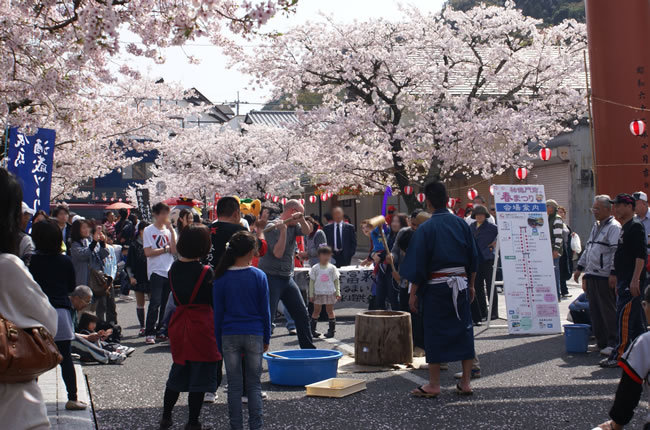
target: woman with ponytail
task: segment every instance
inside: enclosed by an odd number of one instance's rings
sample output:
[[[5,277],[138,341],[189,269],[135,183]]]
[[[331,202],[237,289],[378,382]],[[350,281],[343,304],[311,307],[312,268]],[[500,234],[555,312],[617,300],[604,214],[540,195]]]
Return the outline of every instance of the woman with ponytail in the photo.
[[[231,428],[243,428],[242,407],[242,395],[246,392],[248,398],[249,424],[252,429],[262,428],[262,395],[261,388],[262,354],[269,349],[271,326],[268,282],[265,273],[251,265],[258,243],[256,236],[246,231],[241,231],[234,234],[226,245],[226,249],[216,269],[213,291],[215,330],[216,339],[224,360],[228,377],[228,403]],[[243,374],[244,369],[246,375],[244,388]]]

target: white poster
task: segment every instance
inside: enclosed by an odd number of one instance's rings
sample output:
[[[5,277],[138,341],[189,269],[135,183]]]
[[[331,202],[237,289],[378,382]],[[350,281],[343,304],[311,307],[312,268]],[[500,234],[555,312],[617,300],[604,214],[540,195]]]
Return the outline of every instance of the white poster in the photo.
[[[509,334],[544,334],[561,332],[560,317],[552,254],[544,189],[543,185],[494,185],[494,193],[499,233],[498,237],[499,243],[506,301]]]

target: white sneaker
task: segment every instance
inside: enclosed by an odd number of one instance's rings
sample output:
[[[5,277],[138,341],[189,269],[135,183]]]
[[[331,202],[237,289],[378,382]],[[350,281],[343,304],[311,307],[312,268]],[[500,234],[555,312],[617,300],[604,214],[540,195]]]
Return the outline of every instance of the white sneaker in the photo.
[[[248,402],[248,397],[246,396],[242,396],[242,402],[243,404],[247,404]]]
[[[610,356],[611,355],[613,351],[613,347],[609,347],[609,346],[605,348],[604,347],[601,351],[600,349],[600,355],[606,356]]]
[[[267,392],[263,391],[262,390],[261,395],[262,399],[267,399],[268,397],[268,396]]]
[[[155,336],[146,336],[146,337],[145,341],[147,345],[148,344],[152,345],[156,343],[155,340]]]
[[[112,364],[120,364],[125,361],[125,359],[128,357],[124,354],[118,353],[109,353],[109,362]]]
[[[208,392],[204,394],[204,403],[215,403],[215,402],[217,398],[218,397],[216,393],[212,393]]]

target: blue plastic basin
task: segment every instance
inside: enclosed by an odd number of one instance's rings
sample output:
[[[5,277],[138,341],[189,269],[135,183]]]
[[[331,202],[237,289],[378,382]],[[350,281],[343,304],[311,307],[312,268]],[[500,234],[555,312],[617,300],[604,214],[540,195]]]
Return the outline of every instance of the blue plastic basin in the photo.
[[[564,325],[564,329],[566,350],[567,353],[587,353],[590,334],[591,330],[591,326],[586,324],[570,324]]]
[[[342,356],[341,352],[332,350],[310,349],[301,349],[297,350],[291,350],[275,351],[271,353],[288,358],[276,358],[264,353],[263,358],[267,359],[270,379],[273,384],[291,386],[303,386],[338,376],[337,375],[338,361]]]

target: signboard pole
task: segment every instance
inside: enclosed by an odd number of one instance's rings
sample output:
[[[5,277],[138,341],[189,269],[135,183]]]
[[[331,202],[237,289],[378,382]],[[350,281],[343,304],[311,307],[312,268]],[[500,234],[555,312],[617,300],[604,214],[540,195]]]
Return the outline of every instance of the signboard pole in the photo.
[[[491,279],[491,289],[488,301],[487,324],[486,330],[490,328],[493,302],[496,291],[496,278],[498,267],[498,263],[500,255],[500,244],[497,236],[496,245],[494,251],[495,257]]]

